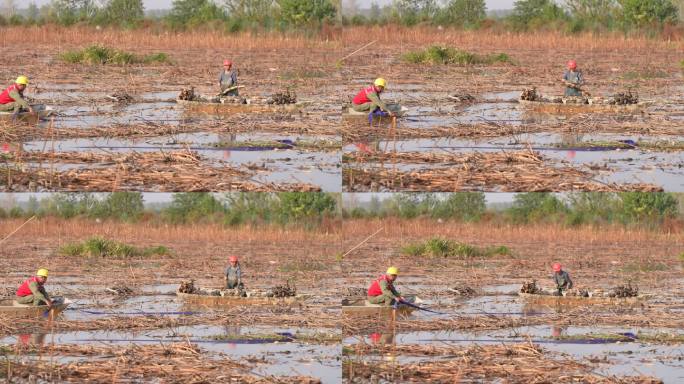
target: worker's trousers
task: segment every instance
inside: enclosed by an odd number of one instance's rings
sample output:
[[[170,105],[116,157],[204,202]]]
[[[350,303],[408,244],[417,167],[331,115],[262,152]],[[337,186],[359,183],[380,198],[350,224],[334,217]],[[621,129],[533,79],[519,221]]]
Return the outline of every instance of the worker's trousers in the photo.
[[[30,304],[35,306],[46,305],[47,305],[47,303],[41,299],[38,298],[31,294],[31,295],[24,296],[22,297],[16,296],[15,300],[20,304]]]
[[[357,105],[352,103],[352,107],[355,111],[360,112],[372,112],[379,108],[379,105],[374,102],[370,101],[372,102],[369,102]]]
[[[15,112],[13,113],[19,112],[22,108],[22,106],[15,102],[9,102],[11,103],[4,104],[0,104],[0,112]]]
[[[396,299],[391,293],[385,293],[387,294],[383,294],[376,296],[368,296],[368,299],[369,303],[374,304],[379,304],[387,306],[391,306],[395,303]]]

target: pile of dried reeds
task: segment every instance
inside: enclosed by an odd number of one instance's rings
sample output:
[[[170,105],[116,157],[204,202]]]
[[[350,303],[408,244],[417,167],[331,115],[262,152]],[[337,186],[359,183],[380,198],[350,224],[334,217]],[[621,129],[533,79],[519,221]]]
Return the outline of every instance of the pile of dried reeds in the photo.
[[[297,98],[295,93],[291,93],[289,88],[283,91],[274,93],[268,100],[267,103],[270,104],[282,105],[287,104],[293,104],[297,102]]]
[[[537,280],[531,280],[533,281],[529,281],[523,282],[523,283],[520,289],[520,293],[538,294],[542,292],[542,290],[537,286],[536,281]]]
[[[370,346],[365,343],[352,346],[346,346],[347,350],[355,352],[345,359],[343,366],[343,376],[350,382],[362,381],[374,378],[389,382],[493,382],[504,381],[508,383],[555,382],[560,377],[567,378],[567,382],[579,382],[591,384],[606,383],[663,383],[653,377],[635,376],[610,377],[593,373],[595,368],[591,363],[557,358],[553,353],[533,344],[471,346],[467,347],[458,346],[412,345],[384,345]],[[442,356],[446,358],[398,365],[394,362],[388,363],[355,359],[353,355],[361,355],[365,352],[419,356]]]
[[[179,101],[180,100],[193,101],[199,97],[195,93],[194,87],[192,87],[188,89],[181,89],[177,97]]]
[[[613,297],[623,298],[628,297],[637,297],[639,293],[639,288],[636,286],[632,286],[631,281],[629,281],[627,285],[620,285],[614,288],[610,296]]]
[[[343,184],[346,191],[432,191],[446,192],[468,190],[477,190],[505,192],[536,191],[600,191],[607,192],[632,191],[655,192],[663,188],[650,184],[627,184],[605,183],[594,180],[591,171],[557,164],[538,153],[530,150],[508,152],[441,154],[426,152],[409,152],[399,153],[383,152],[368,154],[359,152],[346,156],[351,161],[362,163],[372,161],[377,164],[373,167],[350,166],[346,164],[343,170]],[[379,163],[389,167],[399,161],[418,163],[436,163],[452,165],[448,168],[437,167],[406,171],[395,169],[389,169],[376,165]]]
[[[178,289],[178,292],[183,293],[193,294],[197,291],[196,287],[194,285],[194,280],[189,280],[191,281],[182,281]]]
[[[50,346],[46,351],[69,356],[101,356],[102,358],[56,364],[51,362],[28,359],[21,359],[4,365],[2,375],[12,380],[30,380],[70,382],[111,383],[114,377],[117,382],[155,381],[163,378],[163,382],[176,383],[197,383],[223,381],[252,384],[271,383],[321,383],[318,379],[300,376],[283,377],[251,375],[249,372],[253,367],[245,362],[239,362],[223,357],[211,356],[194,344],[186,343],[175,343],[164,345],[131,345],[119,348],[115,347],[67,345]]]
[[[630,89],[626,92],[620,92],[614,95],[611,100],[609,104],[621,105],[625,105],[636,104],[640,101],[638,95],[633,95]]]
[[[533,101],[542,101],[542,97],[541,96],[537,91],[536,87],[532,87],[534,88],[527,88],[522,91],[520,95],[520,100]]]

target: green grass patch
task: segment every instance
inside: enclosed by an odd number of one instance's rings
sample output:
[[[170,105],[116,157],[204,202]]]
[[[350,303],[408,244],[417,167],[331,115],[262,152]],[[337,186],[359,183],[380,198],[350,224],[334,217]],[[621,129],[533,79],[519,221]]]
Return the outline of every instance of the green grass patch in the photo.
[[[323,271],[329,269],[329,267],[326,263],[313,261],[291,261],[293,262],[288,262],[277,268],[278,272],[302,272]]]
[[[298,70],[287,71],[282,73],[279,77],[280,79],[285,80],[308,79],[320,78],[324,78],[330,75],[324,71],[315,69],[296,69]]]
[[[590,333],[586,334],[568,335],[555,336],[551,339],[558,340],[605,340],[609,342],[626,342],[633,341],[633,338],[624,335],[613,333]]]
[[[639,333],[637,335],[637,340],[644,342],[662,344],[680,344],[684,343],[684,334],[665,333],[661,332],[653,334]]]
[[[648,69],[643,71],[634,71],[626,72],[622,77],[623,79],[628,80],[645,80],[652,79],[665,78],[670,77],[668,73],[664,71],[655,69]]]
[[[239,341],[253,341],[276,342],[286,342],[291,340],[291,338],[286,336],[273,333],[275,334],[248,334],[232,335],[228,334],[212,335],[206,337],[206,339],[218,341],[234,340]]]
[[[114,65],[147,64],[160,63],[158,64],[170,63],[170,57],[165,53],[158,53],[141,56],[132,53],[111,48],[101,45],[91,45],[91,46],[78,50],[64,52],[59,55],[59,58],[66,63],[76,64],[103,65],[107,64]]]
[[[660,151],[684,151],[684,142],[680,141],[669,141],[655,141],[654,142],[640,141],[637,144],[639,148],[655,150]]]
[[[467,259],[477,257],[506,256],[510,256],[512,253],[508,247],[504,246],[479,247],[467,244],[461,243],[438,237],[433,237],[423,242],[411,243],[403,246],[401,250],[402,254],[411,256],[437,257]]]
[[[167,247],[161,246],[150,247],[141,249],[127,244],[99,237],[93,237],[81,242],[69,243],[59,248],[59,253],[66,256],[90,257],[113,258],[129,258],[143,256],[141,257],[160,256],[169,255],[171,252]]]
[[[604,148],[608,149],[612,148],[625,149],[633,148],[633,146],[622,142],[614,141],[591,141],[589,142],[582,142],[569,144],[561,143],[556,144],[555,147],[560,148],[584,148],[588,149],[597,148],[595,149]]]
[[[239,147],[259,149],[262,148],[266,149],[270,148],[283,149],[292,148],[292,146],[290,145],[275,141],[236,141],[232,142],[223,142],[213,143],[212,146],[218,148],[232,148]]]
[[[415,51],[404,54],[402,57],[404,61],[415,64],[429,64],[436,65],[436,64],[465,66],[474,65],[490,65],[498,63],[507,64],[514,64],[510,56],[504,53],[481,55],[448,47],[437,46],[433,45],[421,51]]]
[[[670,269],[667,264],[655,262],[646,262],[644,263],[637,263],[629,264],[621,268],[622,272],[632,273],[641,272],[649,272],[666,271]]]
[[[684,343],[684,334],[666,333],[659,332],[661,333],[650,334],[638,332],[635,338],[615,333],[594,333],[571,335],[565,335],[552,337],[553,340],[604,340],[608,342],[629,342],[633,341],[645,343],[662,344],[677,344]]]
[[[294,336],[295,340],[302,342],[320,344],[330,344],[334,343],[336,344],[342,342],[342,336],[339,334],[335,334],[322,332],[310,333],[301,333],[297,332]]]

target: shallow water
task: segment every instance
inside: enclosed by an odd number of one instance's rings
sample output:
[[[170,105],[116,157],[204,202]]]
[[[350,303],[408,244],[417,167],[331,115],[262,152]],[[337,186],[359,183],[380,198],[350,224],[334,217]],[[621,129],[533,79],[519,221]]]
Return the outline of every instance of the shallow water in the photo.
[[[270,134],[248,134],[226,135],[211,133],[193,133],[133,140],[114,138],[91,138],[48,141],[40,140],[23,143],[23,149],[29,151],[53,150],[60,152],[104,152],[108,153],[151,152],[190,149],[211,160],[230,164],[237,167],[251,165],[266,169],[257,173],[253,180],[263,182],[290,183],[297,182],[308,183],[321,186],[324,191],[333,192],[342,190],[339,183],[340,171],[338,165],[340,161],[339,151],[330,151],[300,150],[295,146],[290,149],[240,150],[213,147],[214,143],[227,143],[231,142],[289,140],[295,142],[299,139],[312,142],[318,140],[337,140],[333,137],[289,136],[288,135],[278,136]]]
[[[0,339],[0,343],[12,345],[25,342],[47,346],[51,344],[106,345],[110,344],[118,346],[154,344],[191,341],[210,353],[221,353],[236,359],[253,356],[266,358],[267,363],[260,363],[253,369],[254,373],[266,375],[308,375],[321,378],[322,382],[333,383],[341,381],[341,365],[338,360],[339,352],[339,344],[326,345],[298,343],[296,337],[298,333],[312,333],[320,330],[268,327],[201,326],[197,326],[147,331],[137,333],[116,331],[87,331],[23,335],[11,336]],[[295,340],[291,342],[276,342],[256,343],[245,335],[260,335],[287,333],[295,335]],[[228,341],[210,339],[216,335],[228,338]]]
[[[562,335],[583,335],[591,333],[620,333],[631,332],[635,334],[639,332],[654,333],[658,331],[681,332],[681,330],[602,327],[572,327],[564,328],[553,326],[534,326],[476,333],[443,331],[439,332],[413,332],[393,334],[381,329],[368,335],[348,337],[343,340],[343,345],[354,345],[363,339],[365,343],[437,345],[435,346],[454,345],[464,346],[477,345],[497,345],[510,343],[515,344],[531,342],[540,344],[542,348],[555,352],[569,354],[578,360],[592,357],[607,358],[608,363],[600,363],[594,372],[606,375],[648,375],[661,378],[667,383],[678,383],[684,381],[684,345],[664,345],[644,344],[637,342],[615,342],[611,341],[599,343],[594,340],[554,340],[554,337]],[[416,357],[405,357],[400,355],[393,358],[400,363],[415,361]],[[422,361],[428,361],[432,358],[418,358]],[[374,359],[374,355],[367,358]]]
[[[390,151],[395,149],[400,152],[431,152],[442,154],[499,152],[503,150],[522,150],[528,148],[541,152],[545,156],[560,161],[572,166],[596,166],[610,170],[600,170],[596,179],[603,182],[628,183],[650,183],[661,186],[667,191],[684,191],[684,151],[668,152],[650,150],[632,149],[617,149],[599,150],[582,148],[579,144],[587,142],[629,140],[637,142],[641,140],[654,141],[666,139],[665,137],[649,136],[621,136],[609,134],[579,135],[562,135],[550,133],[524,134],[506,138],[491,138],[474,140],[455,138],[401,140],[394,142],[379,141],[370,145],[377,150],[384,150],[385,146]],[[398,163],[400,170],[413,170],[425,168],[438,168],[443,164],[406,164]],[[348,153],[360,150],[356,144],[344,145],[343,152]],[[557,148],[558,143],[567,148]],[[386,162],[385,167],[395,166]]]

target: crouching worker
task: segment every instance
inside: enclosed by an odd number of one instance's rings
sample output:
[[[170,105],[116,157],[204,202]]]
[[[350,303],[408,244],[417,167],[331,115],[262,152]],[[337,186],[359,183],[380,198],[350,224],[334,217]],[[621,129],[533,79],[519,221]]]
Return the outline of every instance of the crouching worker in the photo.
[[[29,82],[28,78],[25,76],[19,76],[13,84],[0,93],[0,111],[17,113],[23,110],[33,113],[35,111],[24,98],[23,94]]]
[[[556,286],[556,290],[555,294],[558,296],[563,296],[563,292],[573,288],[573,283],[568,273],[562,270],[562,267],[560,263],[554,263],[552,267],[554,272],[553,278]]]
[[[233,289],[237,288],[240,289],[244,288],[243,284],[241,280],[241,268],[237,256],[229,256],[229,264],[225,271],[225,281],[227,289]]]
[[[361,90],[354,98],[352,104],[353,109],[358,112],[368,112],[372,113],[379,109],[380,110],[387,113],[390,117],[395,116],[394,112],[390,111],[387,105],[379,98],[385,89],[386,85],[386,80],[382,78],[377,78],[373,84],[368,87]]]
[[[48,277],[48,269],[41,268],[37,272],[35,276],[24,281],[16,291],[16,301],[20,304],[28,304],[36,306],[47,305],[51,307],[54,304],[45,290],[44,285]]]
[[[405,301],[400,294],[395,288],[393,284],[397,277],[398,273],[398,268],[394,267],[389,267],[386,273],[374,281],[372,283],[367,291],[368,301],[372,304],[379,304],[387,306],[393,305],[397,302]]]

